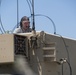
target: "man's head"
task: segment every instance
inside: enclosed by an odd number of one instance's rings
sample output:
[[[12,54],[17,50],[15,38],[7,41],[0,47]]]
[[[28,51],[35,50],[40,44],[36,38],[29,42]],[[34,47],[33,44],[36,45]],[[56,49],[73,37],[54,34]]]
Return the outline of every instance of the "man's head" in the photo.
[[[26,16],[25,16],[21,18],[20,24],[21,28],[28,29],[30,26],[29,18]]]

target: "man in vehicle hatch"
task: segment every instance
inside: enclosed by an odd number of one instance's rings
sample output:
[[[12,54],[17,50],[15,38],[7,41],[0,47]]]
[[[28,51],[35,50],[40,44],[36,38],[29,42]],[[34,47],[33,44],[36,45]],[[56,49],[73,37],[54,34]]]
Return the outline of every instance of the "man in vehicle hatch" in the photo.
[[[14,74],[12,75],[36,75],[32,70],[28,64],[27,60],[25,55],[21,54],[16,54],[15,52],[15,56],[14,69]],[[20,23],[20,27],[15,29],[14,31],[15,35],[17,33],[22,33],[31,32],[32,30],[30,27],[30,22],[28,17],[27,16],[23,16],[25,17],[22,17]]]

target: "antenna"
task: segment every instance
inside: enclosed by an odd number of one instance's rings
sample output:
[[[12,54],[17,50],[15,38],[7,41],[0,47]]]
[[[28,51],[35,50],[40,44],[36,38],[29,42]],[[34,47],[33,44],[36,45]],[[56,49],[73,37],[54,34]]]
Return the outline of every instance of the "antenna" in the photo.
[[[34,0],[32,0],[32,22],[33,26],[32,24],[32,30],[35,31],[35,22],[34,11]]]

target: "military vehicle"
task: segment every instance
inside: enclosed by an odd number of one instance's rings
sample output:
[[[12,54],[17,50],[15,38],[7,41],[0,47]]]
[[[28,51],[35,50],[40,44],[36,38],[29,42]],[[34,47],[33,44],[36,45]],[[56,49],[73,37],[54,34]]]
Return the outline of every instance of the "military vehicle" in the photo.
[[[44,31],[39,31],[33,30],[32,32],[24,33],[19,33],[13,34],[15,33],[9,34],[10,33],[0,34],[0,75],[12,75],[10,74],[17,75],[21,75],[19,74],[14,74],[13,68],[15,61],[15,51],[17,54],[17,50],[19,53],[19,51],[23,51],[24,53],[25,59],[25,63],[24,63],[20,61],[21,62],[21,66],[20,64],[16,69],[21,69],[21,72],[25,72],[24,75],[76,75],[76,59],[75,55],[76,49],[76,40],[74,39],[67,38],[57,34],[50,34]],[[33,22],[34,20],[34,8],[33,10]],[[18,73],[20,73],[19,70]],[[22,60],[23,62],[23,59]]]
[[[40,75],[64,75],[62,74],[67,75],[75,75],[76,73],[75,68],[76,70],[75,62],[76,64],[75,56],[76,48],[75,43],[76,45],[76,40],[64,37],[62,37],[59,35],[53,34],[49,34],[43,31],[36,31],[35,35],[33,32],[27,33],[10,34],[1,34],[0,37],[0,74],[9,74],[13,71],[10,70],[12,69],[11,66],[13,62],[14,64],[14,51],[17,50],[24,50],[25,52],[25,54],[28,60],[28,65],[30,65],[30,68],[35,74]],[[27,70],[26,68],[25,70]]]

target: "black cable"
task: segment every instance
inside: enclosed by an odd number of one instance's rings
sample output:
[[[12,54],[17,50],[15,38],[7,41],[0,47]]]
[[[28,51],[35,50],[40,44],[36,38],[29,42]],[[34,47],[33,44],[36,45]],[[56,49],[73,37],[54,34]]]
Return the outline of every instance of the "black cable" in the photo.
[[[63,75],[64,71],[63,73],[64,65],[63,67],[64,63],[67,63],[69,67],[70,71],[70,75],[72,75],[72,68],[70,64],[66,58],[62,58],[61,60],[60,58],[60,63],[62,67],[62,75]]]
[[[66,52],[67,52],[68,61],[70,62],[69,52],[65,41],[64,38],[59,34],[55,34],[58,35],[61,37],[61,38],[64,44]]]
[[[56,27],[54,21],[49,17],[45,15],[40,14],[37,14],[33,16],[43,16],[47,18],[52,22],[54,29],[54,34],[56,34]],[[31,16],[30,15],[30,17],[31,17]]]
[[[3,32],[1,28],[0,29],[0,30],[3,35]],[[0,8],[1,6],[1,0],[0,1]]]
[[[49,17],[45,15],[39,14],[34,15],[37,16],[42,16],[46,17],[52,22],[54,29],[54,34],[56,34],[56,27],[54,21]]]
[[[70,63],[69,64],[68,60],[65,61],[68,63],[70,70],[70,75],[72,75],[72,69]]]
[[[1,28],[0,29],[0,30],[3,35],[3,32]]]
[[[1,14],[0,16],[0,23],[2,28],[4,32],[5,34],[6,32],[3,26],[1,19]]]
[[[60,65],[62,66],[62,75],[64,75],[63,72],[63,65],[65,64]]]
[[[0,0],[0,7],[1,5],[2,0]]]
[[[30,15],[32,13],[30,4],[31,2],[32,1],[28,0],[30,1],[26,0],[28,4],[30,11]],[[30,3],[29,3],[29,2],[30,2]]]
[[[0,15],[0,23],[2,28],[5,34],[5,32],[6,32],[3,26],[1,19],[1,12]],[[0,1],[0,10],[1,8],[1,0]]]
[[[72,75],[72,69],[70,63],[69,51],[68,51],[66,43],[64,39],[61,35],[57,34],[55,35],[59,35],[61,38],[63,42],[66,49],[67,53],[68,60],[66,60],[69,66],[70,70],[70,75]],[[63,71],[63,68],[62,69]]]
[[[29,0],[29,1],[32,7],[32,3],[31,0]]]

